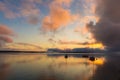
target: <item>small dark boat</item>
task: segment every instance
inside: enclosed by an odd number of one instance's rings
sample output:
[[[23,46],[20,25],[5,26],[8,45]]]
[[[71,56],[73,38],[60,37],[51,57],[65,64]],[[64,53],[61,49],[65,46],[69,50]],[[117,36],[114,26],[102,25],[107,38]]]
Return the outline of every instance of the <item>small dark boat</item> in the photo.
[[[83,58],[88,58],[90,56],[86,55],[82,55]]]
[[[66,60],[68,57],[68,55],[66,53],[64,57]]]
[[[92,56],[90,57],[89,58],[90,61],[95,61],[96,59],[96,58]]]

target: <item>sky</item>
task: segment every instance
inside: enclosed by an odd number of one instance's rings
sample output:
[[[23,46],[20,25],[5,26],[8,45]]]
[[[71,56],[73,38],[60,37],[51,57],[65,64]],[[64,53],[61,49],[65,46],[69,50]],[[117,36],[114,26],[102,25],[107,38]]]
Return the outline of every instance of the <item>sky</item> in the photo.
[[[119,21],[120,23],[120,11],[118,10],[120,6],[118,3],[120,3],[120,1],[119,0],[113,1],[115,0],[0,0],[0,48],[3,49],[13,49],[22,50],[45,50],[49,48],[57,48],[64,49],[71,48],[69,49],[76,48],[101,48],[99,49],[107,48],[113,50],[119,50],[120,44],[119,40],[120,40],[119,34],[120,26]]]

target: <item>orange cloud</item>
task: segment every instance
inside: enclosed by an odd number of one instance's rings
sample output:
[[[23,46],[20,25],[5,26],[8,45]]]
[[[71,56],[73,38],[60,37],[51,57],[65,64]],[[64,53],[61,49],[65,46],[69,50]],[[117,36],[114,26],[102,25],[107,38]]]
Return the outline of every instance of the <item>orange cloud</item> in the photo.
[[[70,9],[66,9],[62,7],[63,2],[65,4],[70,4],[69,1],[71,0],[56,0],[52,2],[49,7],[50,9],[50,11],[49,15],[45,16],[42,22],[42,26],[43,30],[47,31],[51,30],[54,31],[61,27],[65,27],[66,26],[70,23],[75,19],[75,15],[72,15],[69,10]]]

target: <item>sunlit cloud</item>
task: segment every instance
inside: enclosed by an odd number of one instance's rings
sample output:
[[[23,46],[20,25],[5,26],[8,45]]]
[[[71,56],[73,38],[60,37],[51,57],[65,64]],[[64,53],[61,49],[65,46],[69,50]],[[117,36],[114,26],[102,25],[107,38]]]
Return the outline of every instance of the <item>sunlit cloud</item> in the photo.
[[[42,26],[43,30],[48,31],[54,31],[60,28],[60,27],[64,27],[71,23],[76,17],[76,15],[71,14],[70,10],[69,9],[65,9],[63,6],[63,4],[66,5],[70,4],[70,0],[56,0],[52,2],[49,7],[50,10],[49,15],[45,16],[42,22]]]
[[[97,42],[83,42],[77,41],[73,40],[75,41],[63,40],[59,40],[58,43],[59,45],[70,45],[68,47],[69,49],[71,45],[71,48],[73,45],[73,49],[75,45],[82,48],[88,47],[91,48],[97,48],[104,49],[104,47],[101,43]],[[64,47],[66,46],[62,46]]]

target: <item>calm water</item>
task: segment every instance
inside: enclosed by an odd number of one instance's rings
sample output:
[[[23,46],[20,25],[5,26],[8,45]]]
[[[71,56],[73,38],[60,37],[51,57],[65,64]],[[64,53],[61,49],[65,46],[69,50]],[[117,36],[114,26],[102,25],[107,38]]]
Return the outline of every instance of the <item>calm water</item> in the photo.
[[[120,70],[119,65],[120,67],[119,60],[120,56],[119,55],[115,56],[110,56],[112,55],[106,56],[96,56],[96,61],[93,62],[88,59],[90,58],[85,58],[73,56],[69,56],[68,60],[67,58],[66,60],[63,55],[57,56],[49,56],[45,54],[8,54],[0,54],[0,80],[120,80]]]

